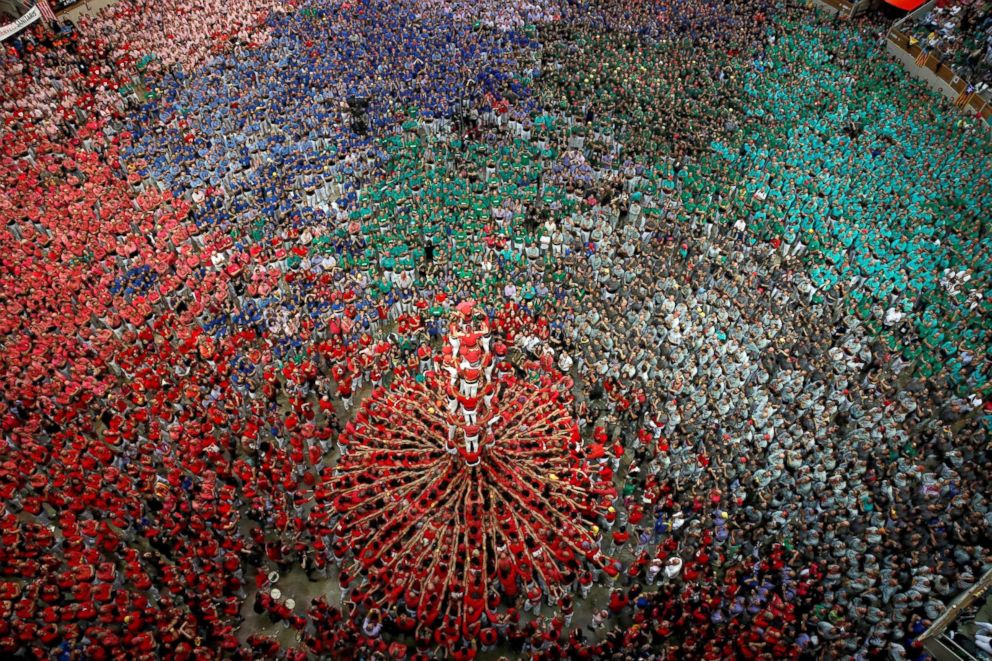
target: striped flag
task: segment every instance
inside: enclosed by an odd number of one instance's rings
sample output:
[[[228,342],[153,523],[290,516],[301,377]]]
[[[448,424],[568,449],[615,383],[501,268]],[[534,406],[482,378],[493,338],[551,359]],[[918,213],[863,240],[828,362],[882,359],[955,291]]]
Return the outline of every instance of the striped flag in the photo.
[[[56,20],[56,16],[50,7],[47,0],[36,0],[36,4],[40,11],[43,18],[48,22],[53,22]]]
[[[974,96],[975,89],[973,85],[968,84],[960,93],[955,102],[955,106],[960,108],[967,107]]]

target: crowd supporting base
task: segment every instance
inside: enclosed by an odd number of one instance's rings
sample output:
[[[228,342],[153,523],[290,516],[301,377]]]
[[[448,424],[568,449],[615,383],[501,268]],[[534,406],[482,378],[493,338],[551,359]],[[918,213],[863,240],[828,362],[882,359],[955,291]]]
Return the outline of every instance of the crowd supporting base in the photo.
[[[0,219],[0,654],[34,658],[243,658],[470,659],[487,650],[530,659],[921,658],[918,637],[954,597],[992,567],[990,324],[992,317],[990,138],[975,119],[944,103],[884,56],[885,24],[824,18],[807,7],[769,0],[270,1],[122,0],[64,30],[40,22],[3,44]],[[449,322],[470,299],[487,319],[498,377],[569,409],[568,456],[543,475],[526,471],[543,455],[541,417],[513,419],[534,452],[473,496],[464,476],[439,483],[459,506],[401,508],[386,498],[405,495],[402,484],[351,468],[360,456],[416,481],[417,461],[350,441],[415,443],[409,429],[452,434],[411,392],[434,392],[445,345],[457,357]],[[595,495],[575,522],[579,549],[523,534],[505,540],[511,558],[531,557],[525,566],[474,557],[462,535],[444,572],[404,555],[408,571],[464,584],[415,588],[362,549],[445,536],[446,515],[532,526],[575,489]],[[449,439],[465,471],[483,469],[489,449],[476,416]],[[489,407],[469,383],[481,369],[472,340],[466,365],[454,361],[456,414]],[[340,594],[299,605],[278,578],[296,569],[340,587]],[[378,528],[347,518],[355,495],[398,515],[391,521],[367,507]],[[270,637],[241,625],[250,608],[288,630]],[[437,612],[436,592],[472,615],[472,625]],[[512,492],[519,507],[497,507],[495,494]]]
[[[433,643],[466,652],[461,641],[481,641],[483,648],[492,648],[517,614],[515,599],[524,596],[523,610],[538,616],[542,606],[570,605],[576,589],[587,592],[602,574],[616,578],[624,566],[603,554],[601,528],[616,496],[611,477],[588,459],[578,426],[567,411],[574,381],[557,370],[549,350],[516,369],[503,342],[493,342],[488,319],[469,302],[459,303],[440,355],[421,358],[421,373],[374,389],[338,440],[342,451],[328,494],[333,503],[335,556],[348,560],[342,570],[365,578],[366,625],[380,625],[383,608],[390,622],[398,613],[425,632],[435,631]]]

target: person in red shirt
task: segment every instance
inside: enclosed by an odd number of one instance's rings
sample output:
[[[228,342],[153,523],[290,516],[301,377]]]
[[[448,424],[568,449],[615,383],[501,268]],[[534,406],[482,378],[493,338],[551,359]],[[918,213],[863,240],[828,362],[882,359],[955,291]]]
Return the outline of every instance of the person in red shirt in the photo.
[[[611,590],[609,602],[609,610],[612,616],[616,616],[623,612],[628,607],[628,598],[624,591],[616,587],[615,589]]]
[[[494,649],[498,643],[499,637],[498,631],[495,627],[489,626],[481,629],[479,633],[479,639],[481,646],[482,652],[488,652]]]
[[[524,608],[524,612],[532,612],[535,616],[539,616],[543,593],[541,589],[535,581],[526,586],[526,600]]]
[[[625,449],[622,443],[621,444],[618,438],[611,447],[612,459],[612,468],[614,472],[619,470],[620,463],[625,453]]]
[[[620,555],[623,551],[624,548],[630,537],[627,527],[625,525],[614,531],[611,536],[612,540],[610,553],[614,555]]]
[[[574,614],[574,600],[571,594],[566,593],[558,600],[558,615],[561,619],[562,623],[562,629],[568,629],[571,625]]]

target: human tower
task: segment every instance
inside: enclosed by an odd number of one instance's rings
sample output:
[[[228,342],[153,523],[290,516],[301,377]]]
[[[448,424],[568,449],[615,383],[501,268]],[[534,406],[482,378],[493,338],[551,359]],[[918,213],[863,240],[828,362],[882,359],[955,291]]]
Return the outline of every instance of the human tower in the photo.
[[[545,601],[552,604],[596,572],[614,567],[599,548],[597,518],[609,505],[609,496],[598,494],[577,425],[569,413],[571,379],[540,360],[525,360],[523,370],[510,363],[506,344],[493,338],[487,316],[468,301],[458,306],[442,348],[423,375],[374,389],[342,433],[341,445],[346,450],[337,467],[333,488],[336,539],[349,539],[349,553],[340,559],[364,578],[362,587],[379,607],[402,607],[422,621],[457,627],[471,638],[492,619],[504,600],[515,599],[523,589],[528,606],[536,612]]]

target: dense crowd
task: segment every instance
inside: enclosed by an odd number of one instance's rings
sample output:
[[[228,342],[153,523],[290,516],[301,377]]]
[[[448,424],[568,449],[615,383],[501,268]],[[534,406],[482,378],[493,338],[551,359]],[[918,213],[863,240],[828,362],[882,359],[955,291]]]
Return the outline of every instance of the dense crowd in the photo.
[[[910,31],[924,50],[938,56],[963,78],[972,82],[979,93],[987,93],[992,79],[992,4],[982,0],[940,0],[926,13],[911,20]]]
[[[915,83],[883,55],[884,25],[825,21],[807,8],[769,2],[289,2],[118,2],[66,31],[32,26],[3,52],[0,326],[0,427],[0,651],[38,658],[197,657],[470,658],[493,649],[524,658],[919,658],[918,637],[951,599],[992,567],[989,363],[992,281],[987,132]],[[423,374],[457,305],[469,298],[484,310],[515,374],[546,363],[575,378],[573,413],[583,434],[574,451],[611,505],[596,521],[601,547],[618,565],[575,560],[575,576],[559,594],[496,566],[492,593],[463,595],[484,612],[478,632],[422,624],[409,594],[387,600],[347,561],[362,552],[337,524],[336,466],[362,398]],[[339,594],[298,605],[279,578],[297,570]],[[240,626],[251,610],[296,632],[297,641]],[[367,98],[368,131],[359,130],[347,98]]]

